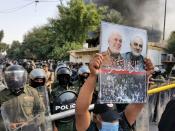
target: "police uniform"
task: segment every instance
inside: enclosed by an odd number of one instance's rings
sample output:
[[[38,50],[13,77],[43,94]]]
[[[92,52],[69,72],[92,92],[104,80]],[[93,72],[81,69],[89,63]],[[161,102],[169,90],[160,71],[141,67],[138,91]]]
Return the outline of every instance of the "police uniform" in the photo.
[[[64,122],[60,121],[61,120],[57,120],[56,119],[55,124],[59,131],[76,131],[75,122],[75,120],[73,119],[69,120],[71,119],[68,120],[64,119]],[[67,91],[65,88],[61,87],[58,82],[54,82],[56,83],[53,83],[53,87],[52,87],[53,89],[51,93],[50,100],[51,104],[50,102],[51,106],[50,104],[51,108],[51,112],[54,113],[53,110],[54,110],[53,107],[54,109],[53,105],[55,98],[59,96],[62,92]],[[70,90],[71,90],[75,87],[71,86],[70,86],[66,89]]]
[[[39,126],[41,125],[37,125],[36,121],[37,121],[41,124],[42,123],[44,123],[44,109],[45,111],[44,105],[40,99],[36,90],[33,88],[27,85],[24,88],[24,89],[23,93],[18,96],[15,95],[11,93],[12,92],[8,89],[4,89],[4,90],[0,92],[0,96],[1,113],[3,117],[3,119],[7,117],[8,117],[8,121],[10,121],[9,125],[10,124],[16,123],[15,124],[24,122],[32,121],[32,119],[36,117],[38,115],[40,115],[35,121],[34,123],[31,122],[31,125],[35,126]],[[44,125],[42,124],[40,128],[44,130]],[[5,120],[6,122],[6,119]]]

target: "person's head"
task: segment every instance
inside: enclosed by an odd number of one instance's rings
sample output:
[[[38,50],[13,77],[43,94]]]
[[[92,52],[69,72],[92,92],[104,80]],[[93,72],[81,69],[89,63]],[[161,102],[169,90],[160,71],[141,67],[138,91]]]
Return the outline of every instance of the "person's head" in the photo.
[[[117,32],[112,32],[108,39],[109,47],[110,51],[115,54],[119,54],[121,49],[122,43],[122,36]]]
[[[45,72],[47,72],[49,70],[49,66],[48,63],[43,63],[42,66]]]
[[[136,56],[140,56],[143,48],[143,41],[141,37],[138,36],[134,37],[131,41],[130,45],[131,49],[131,52],[134,53],[132,54]]]
[[[56,81],[60,82],[59,83],[60,86],[61,84],[61,86],[66,88],[67,86],[70,82],[70,78],[72,73],[69,67],[61,65],[62,66],[59,66],[56,68],[55,73]]]
[[[39,68],[35,68],[37,69],[34,69],[30,72],[29,77],[29,85],[35,88],[40,86],[44,86],[46,81],[46,74],[44,70]]]
[[[84,65],[80,67],[78,71],[79,80],[83,83],[85,82],[85,81],[88,77],[90,73],[89,67],[85,65]]]
[[[95,104],[93,112],[93,120],[96,124],[99,130],[100,128],[100,131],[105,131],[110,130],[114,129],[112,130],[118,131],[119,125],[119,120],[118,122],[119,116],[119,115],[117,111],[115,110],[117,110],[114,104]]]
[[[18,96],[19,95],[22,93],[23,93],[24,87],[27,81],[27,72],[22,66],[18,65],[13,65],[11,66],[10,66],[6,69],[4,74],[5,76],[5,82],[9,90],[14,94]]]

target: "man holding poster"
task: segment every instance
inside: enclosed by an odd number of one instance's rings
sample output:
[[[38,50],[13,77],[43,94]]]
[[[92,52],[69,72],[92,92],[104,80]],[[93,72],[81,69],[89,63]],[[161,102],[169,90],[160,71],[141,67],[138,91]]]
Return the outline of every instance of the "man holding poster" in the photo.
[[[90,67],[90,72],[91,72],[88,78],[84,84],[81,88],[76,104],[76,125],[77,131],[134,131],[133,123],[134,124],[138,116],[144,105],[143,103],[133,103],[128,105],[125,110],[121,113],[117,113],[116,109],[113,104],[95,104],[93,118],[93,123],[94,121],[92,128],[91,127],[91,120],[90,113],[88,110],[89,105],[91,104],[92,98],[93,93],[96,86],[97,79],[97,75],[99,72],[100,67],[104,59],[103,55],[101,54],[96,54],[96,55],[90,62],[89,69]],[[145,59],[145,63],[147,74],[147,76],[151,76],[150,75],[153,71],[153,66],[150,60],[149,59]]]

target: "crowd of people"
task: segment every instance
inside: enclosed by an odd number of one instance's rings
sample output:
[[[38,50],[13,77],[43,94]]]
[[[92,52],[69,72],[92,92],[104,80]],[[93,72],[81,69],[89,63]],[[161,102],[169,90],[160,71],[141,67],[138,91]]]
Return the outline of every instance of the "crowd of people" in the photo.
[[[51,122],[46,121],[46,117],[52,114],[59,113],[66,110],[75,108],[75,104],[80,88],[89,75],[90,71],[86,64],[79,63],[58,63],[54,69],[53,63],[51,63],[44,61],[38,64],[32,61],[25,61],[22,63],[15,61],[7,62],[2,63],[1,74],[1,93],[0,101],[1,111],[0,130],[2,131],[9,130],[40,131],[40,130],[44,131],[45,130],[49,131],[53,130],[56,131],[60,131],[76,130],[73,116],[68,119],[62,119]],[[68,106],[71,105],[73,106],[64,108],[64,106]],[[70,94],[75,96],[71,98]],[[64,102],[64,97],[66,99]]]
[[[145,70],[147,75],[147,80],[149,80],[154,68],[150,59],[145,58],[141,55],[142,47],[142,41],[139,37],[134,38],[130,45],[133,50],[124,54],[120,54],[120,49],[122,45],[122,37],[117,33],[112,33],[109,39],[109,47],[106,52],[96,54],[88,64],[64,62],[55,62],[50,60],[46,61],[39,61],[35,62],[30,60],[18,61],[9,61],[3,62],[0,68],[1,75],[0,96],[1,115],[0,116],[0,131],[67,131],[135,131],[136,120],[144,106],[144,103],[128,103],[124,104],[106,103],[108,104],[101,103],[97,103],[98,89],[98,76],[101,66],[111,65],[116,67],[124,64],[123,59],[135,61],[131,63],[134,68],[139,68],[139,70]],[[51,115],[66,111],[71,109],[75,109],[75,115],[69,116],[65,118],[58,119],[54,119],[54,121],[49,121],[47,117]],[[166,130],[166,127],[161,124],[163,122],[169,117],[164,117],[169,115],[169,110],[166,110],[159,125],[160,131]],[[172,130],[174,120],[169,120],[170,122],[168,131],[174,131]],[[89,111],[89,106],[93,103],[95,105],[93,110]],[[140,61],[138,66],[136,61]],[[168,104],[167,108],[172,105]]]

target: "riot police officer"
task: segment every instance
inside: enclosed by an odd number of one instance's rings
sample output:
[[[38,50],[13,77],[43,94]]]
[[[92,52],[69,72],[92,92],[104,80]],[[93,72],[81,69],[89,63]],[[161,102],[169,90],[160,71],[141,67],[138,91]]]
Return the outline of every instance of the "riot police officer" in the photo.
[[[46,74],[44,70],[39,68],[35,68],[37,69],[34,69],[30,72],[29,77],[29,84],[30,86],[35,88],[38,92],[39,96],[43,102],[46,108],[45,112],[45,116],[49,116],[50,114],[50,110],[48,93],[47,89],[45,85],[47,77],[46,78]],[[51,122],[47,121],[46,122],[46,127],[47,131],[52,131],[52,126]]]
[[[48,114],[50,109],[49,110],[49,105],[48,92],[45,86],[46,80],[46,74],[44,70],[39,68],[35,68],[37,69],[34,69],[30,72],[29,77],[29,84],[30,86],[35,88],[38,92],[39,96],[45,105],[45,106],[47,110],[47,114]]]
[[[78,75],[79,81],[78,79],[79,83],[79,87],[83,87],[82,86],[88,77],[90,73],[89,67],[85,65],[84,65],[80,67],[78,71]]]
[[[71,75],[71,71],[69,67],[65,65],[61,65],[56,68],[55,73],[56,82],[53,84],[50,101],[51,111],[53,114],[56,113],[58,113],[55,108],[56,108],[55,105],[58,107],[59,106],[63,106],[63,103],[58,104],[59,99],[58,99],[59,97],[63,92],[70,91],[74,92],[75,90],[71,84],[70,79]],[[73,131],[75,130],[74,125],[74,120],[68,121],[64,122],[60,120],[56,120],[58,121],[54,121],[54,124],[59,131]]]
[[[0,96],[1,114],[4,121],[4,124],[6,128],[6,130],[10,131],[13,130],[20,131],[18,130],[29,131],[34,131],[45,130],[44,127],[44,110],[45,110],[43,102],[40,99],[37,92],[34,88],[31,87],[26,85],[27,79],[27,73],[25,69],[22,66],[18,65],[12,65],[7,68],[4,75],[5,77],[5,82],[7,86],[7,88],[0,92]]]

